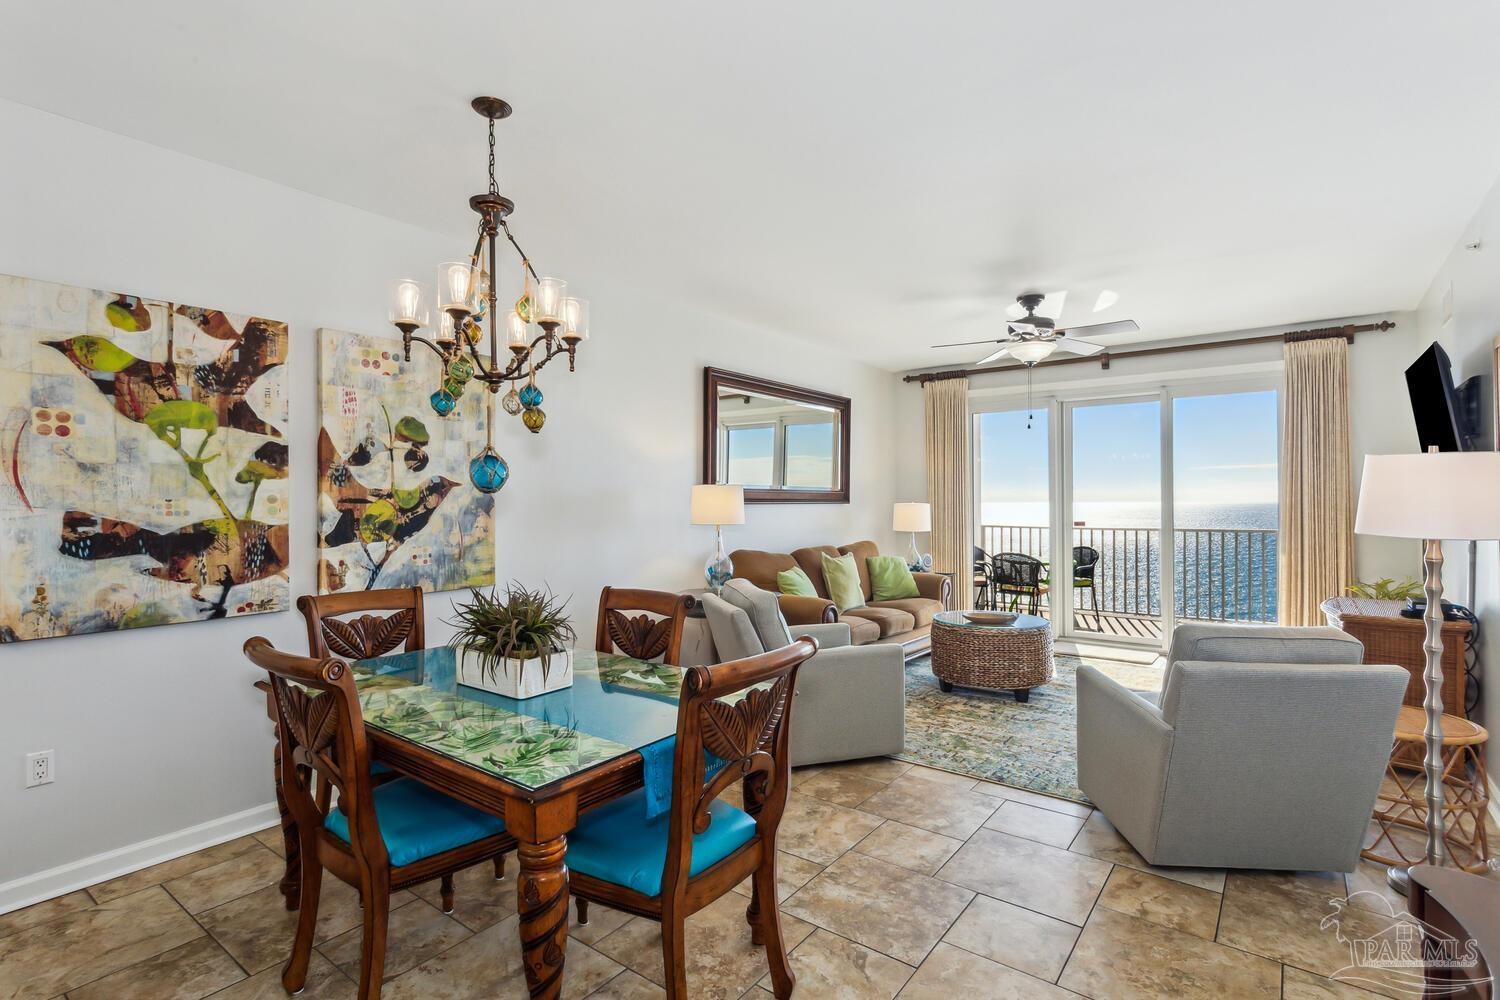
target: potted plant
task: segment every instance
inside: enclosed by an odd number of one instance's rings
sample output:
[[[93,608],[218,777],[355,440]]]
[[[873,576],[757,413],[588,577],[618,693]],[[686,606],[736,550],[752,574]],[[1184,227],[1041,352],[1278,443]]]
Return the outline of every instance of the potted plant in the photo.
[[[565,645],[576,638],[574,628],[564,612],[566,603],[545,589],[532,590],[512,581],[501,593],[497,588],[487,595],[478,590],[471,590],[472,602],[455,606],[457,619],[448,623],[458,629],[448,643],[459,650],[457,660],[458,683],[517,699],[526,699],[571,686],[573,678],[571,650]]]

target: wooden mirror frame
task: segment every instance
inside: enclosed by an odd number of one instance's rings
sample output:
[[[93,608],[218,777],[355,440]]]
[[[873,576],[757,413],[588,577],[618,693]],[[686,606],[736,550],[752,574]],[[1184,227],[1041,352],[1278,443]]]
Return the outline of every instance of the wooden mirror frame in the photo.
[[[840,429],[839,452],[839,486],[833,490],[779,489],[744,489],[744,501],[750,503],[850,503],[850,468],[851,402],[848,398],[748,375],[705,366],[704,373],[704,406],[702,483],[715,484],[718,453],[718,401],[722,390],[739,390],[775,396],[832,409],[837,415]]]

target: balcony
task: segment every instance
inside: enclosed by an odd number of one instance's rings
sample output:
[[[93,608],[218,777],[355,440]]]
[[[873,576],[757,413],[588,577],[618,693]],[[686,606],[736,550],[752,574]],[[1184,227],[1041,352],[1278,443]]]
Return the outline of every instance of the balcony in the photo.
[[[1175,620],[1255,623],[1276,621],[1277,531],[1270,529],[1244,528],[1181,528],[1174,531]],[[1078,526],[1072,528],[1075,544],[1096,549],[1100,557],[1094,573],[1095,588],[1074,590],[1074,631],[1105,636],[1140,639],[1160,638],[1162,631],[1161,531],[1157,528]],[[979,546],[988,554],[1021,553],[1052,563],[1048,528],[1042,526],[987,524],[979,528]],[[1060,582],[1064,579],[1054,571],[1048,575]],[[1041,605],[1043,614],[1050,613],[1045,599]]]

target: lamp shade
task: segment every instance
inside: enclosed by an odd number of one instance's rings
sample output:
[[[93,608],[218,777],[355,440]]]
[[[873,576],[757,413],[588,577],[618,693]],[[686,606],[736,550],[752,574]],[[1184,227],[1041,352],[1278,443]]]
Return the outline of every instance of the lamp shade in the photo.
[[[900,532],[931,532],[931,511],[930,504],[923,502],[898,502],[894,506],[892,530]]]
[[[691,523],[695,525],[713,525],[744,524],[744,512],[743,487],[739,485],[709,485],[693,485],[691,499]]]
[[[1500,455],[1495,452],[1447,452],[1435,453],[1365,456],[1354,531],[1360,534],[1417,539],[1450,540],[1484,540],[1500,538]]]

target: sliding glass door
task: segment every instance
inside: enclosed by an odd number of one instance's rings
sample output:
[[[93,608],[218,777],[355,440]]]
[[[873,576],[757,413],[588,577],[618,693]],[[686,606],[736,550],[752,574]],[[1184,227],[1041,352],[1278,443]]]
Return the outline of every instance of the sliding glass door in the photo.
[[[1270,388],[1258,391],[1210,392],[1173,398],[1173,488],[1176,549],[1174,569],[1177,619],[1274,623],[1277,618],[1276,600],[1278,520],[1278,393]]]
[[[1163,514],[1162,452],[1162,399],[1155,395],[1149,397],[1071,403],[1067,405],[1070,454],[1067,483],[1069,550],[1053,561],[1052,581],[1063,603],[1071,603],[1073,632],[1133,642],[1158,643],[1164,633],[1161,574]]]
[[[1037,410],[1013,410],[978,413],[975,419],[976,549],[976,581],[984,578],[983,588],[976,588],[976,601],[995,606],[1016,604],[1026,610],[1046,611],[1046,592],[1039,586],[1021,587],[1002,596],[993,579],[997,556],[1016,557],[1013,562],[1024,566],[1029,559],[1045,564],[1051,559],[1050,530],[1052,516],[1050,410],[1045,406]]]
[[[1276,605],[1278,385],[1271,374],[1256,382],[1186,382],[1111,397],[1057,393],[1026,405],[1002,400],[974,407],[975,554],[990,591],[978,600],[1050,616],[1060,637],[1130,645],[1163,646],[1177,620],[1275,621]]]

